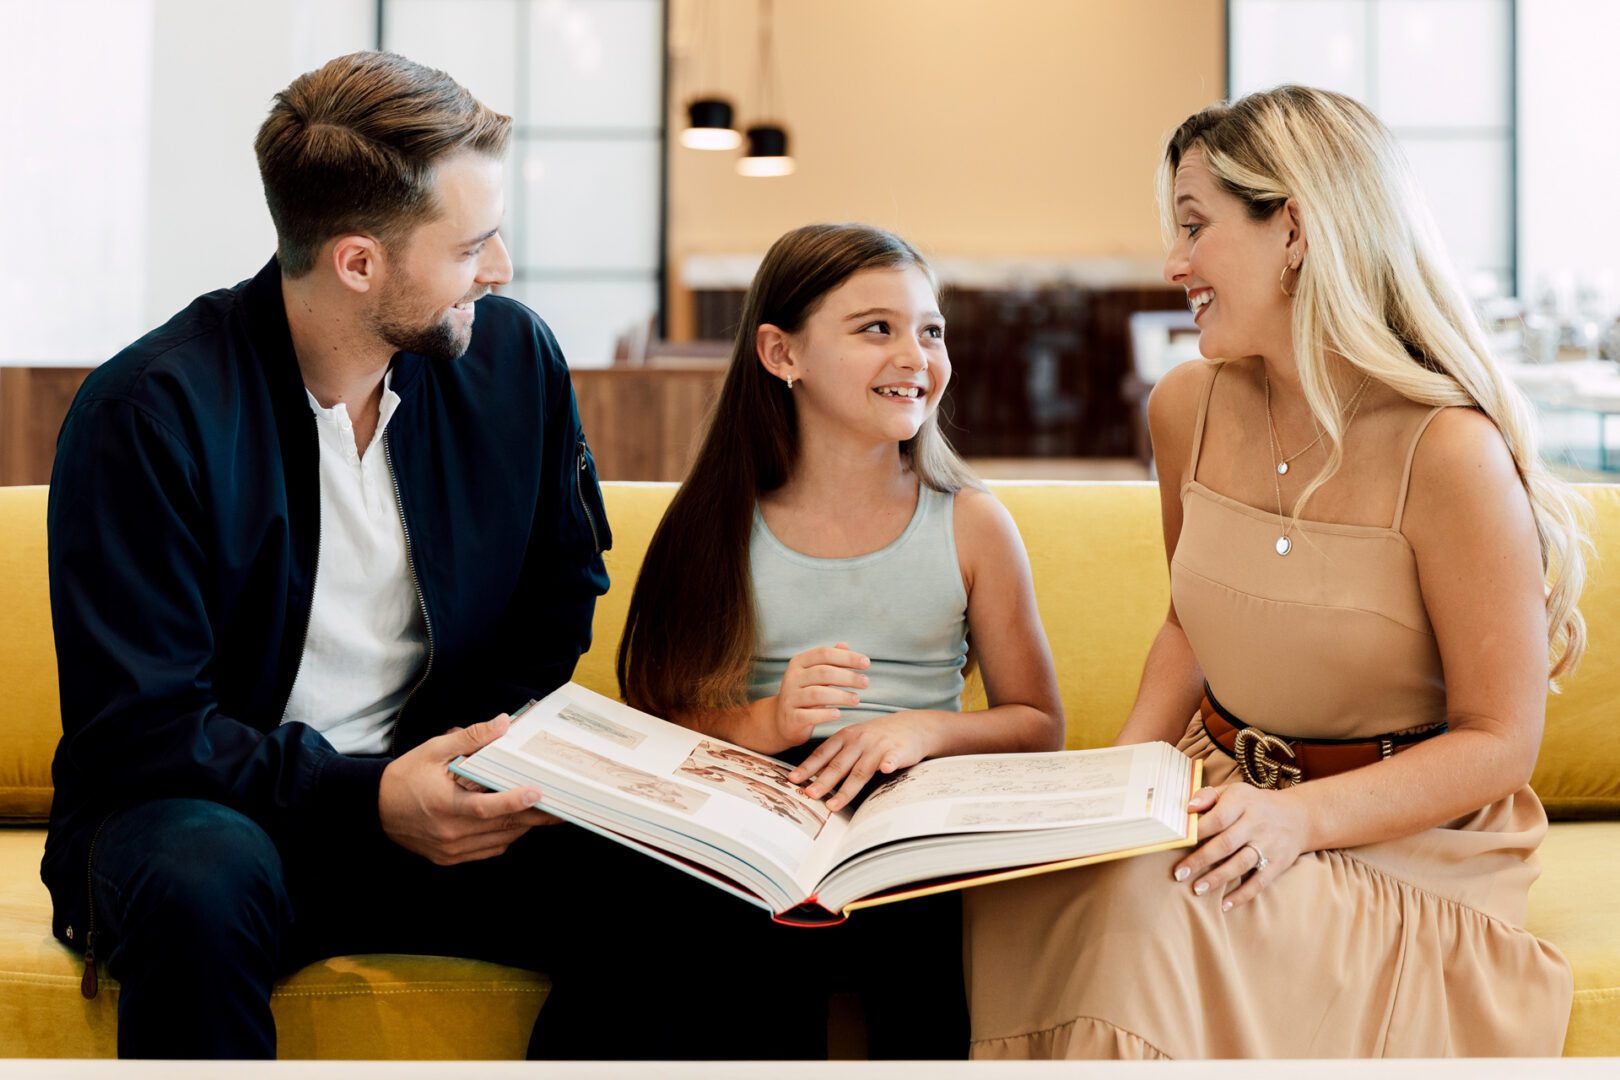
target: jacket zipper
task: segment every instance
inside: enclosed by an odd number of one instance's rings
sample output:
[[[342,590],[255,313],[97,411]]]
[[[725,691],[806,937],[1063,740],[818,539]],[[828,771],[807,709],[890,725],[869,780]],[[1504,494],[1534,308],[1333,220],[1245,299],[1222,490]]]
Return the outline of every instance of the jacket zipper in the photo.
[[[404,712],[417,691],[426,681],[431,671],[435,654],[435,644],[429,614],[415,564],[412,544],[398,478],[392,459],[389,435],[386,428],[383,433],[383,448],[395,494],[405,545],[407,566],[423,618],[427,641],[427,660],[421,675],[412,687],[396,712],[390,737],[390,755],[397,755],[398,737]]]
[[[290,706],[291,694],[296,685],[296,680],[301,668],[303,653],[307,644],[308,632],[312,621],[314,596],[318,583],[319,564],[324,525],[319,494],[316,503],[317,537],[316,556],[310,593],[310,601],[306,610],[306,616],[292,678],[287,687],[287,696],[283,704],[281,723],[285,723],[287,710]],[[312,429],[316,435],[317,453],[319,453],[319,432],[318,421],[313,412],[310,415]],[[319,475],[316,489],[319,491]]]
[[[87,903],[87,921],[84,957],[85,969],[81,982],[81,995],[86,999],[93,999],[98,995],[99,985],[97,962],[94,951],[95,935],[95,907],[93,879],[93,862],[96,846],[102,832],[113,815],[109,814],[103,818],[92,836],[87,855],[86,868]],[[72,938],[72,926],[66,928],[68,939]]]
[[[577,466],[578,475],[576,485],[580,505],[586,519],[593,541],[593,546],[598,554],[603,550],[594,517],[589,507],[585,496],[584,485],[588,469],[587,446],[582,437],[578,445]]]

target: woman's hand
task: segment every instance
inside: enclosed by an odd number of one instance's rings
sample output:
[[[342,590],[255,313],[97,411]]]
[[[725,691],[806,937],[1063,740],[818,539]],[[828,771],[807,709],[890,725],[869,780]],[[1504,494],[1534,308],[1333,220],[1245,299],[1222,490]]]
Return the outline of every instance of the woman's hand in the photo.
[[[860,704],[859,690],[869,685],[869,680],[860,670],[870,666],[870,658],[849,649],[848,644],[840,642],[835,646],[810,649],[792,658],[784,674],[776,702],[774,717],[776,732],[785,746],[798,746],[808,740],[817,724],[838,721],[840,707],[854,707]]]
[[[1195,895],[1222,894],[1221,909],[1226,912],[1249,901],[1290,868],[1303,852],[1306,822],[1296,799],[1287,791],[1262,790],[1240,781],[1221,786],[1203,788],[1189,801],[1189,810],[1199,812],[1200,845],[1174,869],[1177,882],[1191,881]],[[1230,892],[1225,891],[1242,878],[1242,884]],[[1266,865],[1261,867],[1262,854]]]
[[[844,807],[877,772],[888,774],[915,764],[932,754],[934,726],[927,718],[915,713],[900,712],[853,724],[831,735],[800,765],[789,774],[789,781],[796,783],[811,781],[804,793],[813,798],[822,798],[842,781],[842,786],[825,803],[834,812]]]

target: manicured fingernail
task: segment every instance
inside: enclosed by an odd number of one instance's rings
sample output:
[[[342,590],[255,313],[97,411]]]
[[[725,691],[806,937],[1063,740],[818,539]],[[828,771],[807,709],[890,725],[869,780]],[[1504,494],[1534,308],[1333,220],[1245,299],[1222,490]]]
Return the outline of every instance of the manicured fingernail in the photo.
[[[1175,872],[1174,877],[1177,882],[1185,881],[1190,875],[1190,869],[1186,867],[1180,867]]]
[[[1229,912],[1233,907],[1233,902],[1229,900],[1222,901],[1221,910],[1224,912]]]
[[[1209,883],[1206,881],[1201,881],[1195,885],[1193,890],[1196,895],[1204,895],[1209,889]]]

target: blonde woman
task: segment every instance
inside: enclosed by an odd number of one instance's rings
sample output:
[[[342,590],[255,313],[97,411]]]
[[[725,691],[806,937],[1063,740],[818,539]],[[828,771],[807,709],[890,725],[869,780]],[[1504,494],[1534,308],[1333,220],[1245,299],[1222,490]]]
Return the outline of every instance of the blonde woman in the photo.
[[[1285,86],[1196,113],[1172,135],[1161,170],[1164,213],[1175,230],[1165,278],[1187,290],[1206,358],[1170,372],[1149,402],[1173,599],[1119,742],[1167,739],[1205,761],[1200,844],[1193,849],[977,890],[965,894],[974,1054],[979,1057],[1120,1057],[1558,1055],[1571,1003],[1571,974],[1560,953],[1522,929],[1546,817],[1528,782],[1537,753],[1550,677],[1573,669],[1585,642],[1577,610],[1584,558],[1574,496],[1539,464],[1527,405],[1499,372],[1453,278],[1390,133],[1362,106],[1335,93]]]

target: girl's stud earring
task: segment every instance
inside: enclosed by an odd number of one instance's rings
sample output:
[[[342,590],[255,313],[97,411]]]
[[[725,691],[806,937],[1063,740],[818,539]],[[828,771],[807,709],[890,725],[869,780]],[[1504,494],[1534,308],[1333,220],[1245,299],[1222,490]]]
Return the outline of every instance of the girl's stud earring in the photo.
[[[790,375],[786,377],[786,383],[787,389],[791,391],[793,386],[794,380],[793,376]]]

